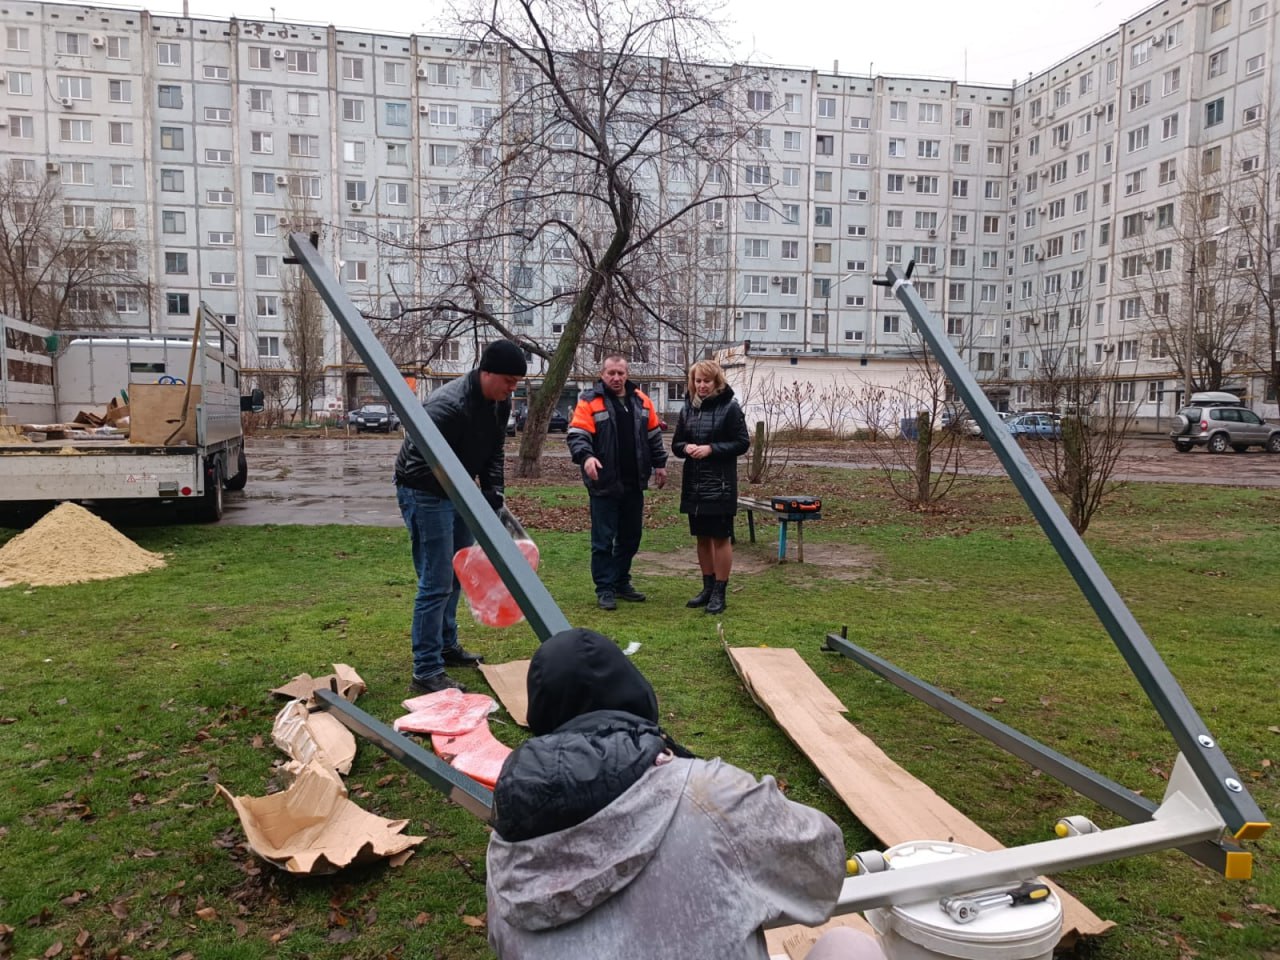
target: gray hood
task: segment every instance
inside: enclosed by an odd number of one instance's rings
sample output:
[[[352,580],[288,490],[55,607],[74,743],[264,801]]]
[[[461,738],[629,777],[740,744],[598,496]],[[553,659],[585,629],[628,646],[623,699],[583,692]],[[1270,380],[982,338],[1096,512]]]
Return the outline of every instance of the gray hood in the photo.
[[[503,920],[514,928],[532,931],[548,930],[575,921],[627,887],[650,862],[663,840],[683,794],[691,768],[689,761],[672,761],[668,754],[661,754],[656,765],[620,797],[580,824],[560,831],[516,843],[507,842],[495,833],[491,838],[488,853],[490,911],[497,910]]]

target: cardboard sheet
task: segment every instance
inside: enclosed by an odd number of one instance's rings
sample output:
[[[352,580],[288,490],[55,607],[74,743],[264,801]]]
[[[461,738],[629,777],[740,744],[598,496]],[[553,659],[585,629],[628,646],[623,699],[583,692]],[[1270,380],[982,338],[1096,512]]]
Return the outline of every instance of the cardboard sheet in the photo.
[[[846,719],[844,705],[831,693],[795,650],[790,649],[729,648],[730,660],[755,700],[806,755],[858,819],[887,847],[910,840],[947,839],[983,850],[1000,849],[1001,844],[928,787],[890,759],[878,746]],[[1049,881],[1063,903],[1063,947],[1070,947],[1079,937],[1104,935],[1115,924],[1101,920],[1076,899]]]
[[[217,790],[237,812],[251,849],[262,858],[290,872],[302,874],[328,874],[354,863],[390,858],[393,864],[401,864],[426,837],[402,835],[408,820],[391,821],[366,812],[350,801],[340,777],[317,763],[308,764],[287,791],[262,797],[234,796],[219,784]]]
[[[515,723],[523,727],[527,727],[527,676],[530,660],[518,660],[502,664],[493,665],[481,663],[480,668],[486,680]]]
[[[367,687],[360,675],[349,665],[339,663],[334,665],[334,673],[317,678],[313,678],[307,673],[300,674],[288,683],[270,691],[272,694],[292,700],[304,700],[310,710],[315,708],[314,692],[319,689],[332,690],[339,696],[354,703],[360,695],[366,691]]]
[[[353,733],[336,717],[325,711],[310,712],[303,700],[292,700],[278,712],[273,724],[272,741],[295,762],[298,769],[314,762],[330,768],[339,774],[349,773],[355,756],[357,744]]]
[[[819,937],[830,929],[839,926],[846,926],[875,937],[875,932],[868,922],[859,914],[847,914],[835,917],[818,927],[807,927],[800,925],[772,928],[765,931],[767,948],[770,957],[785,957],[789,960],[803,960]]]
[[[201,401],[201,388],[199,384],[188,386],[177,384],[130,383],[128,387],[130,402],[130,442],[139,444],[162,445],[169,443],[177,445],[194,444],[196,440],[197,408]],[[186,418],[183,422],[185,401]]]

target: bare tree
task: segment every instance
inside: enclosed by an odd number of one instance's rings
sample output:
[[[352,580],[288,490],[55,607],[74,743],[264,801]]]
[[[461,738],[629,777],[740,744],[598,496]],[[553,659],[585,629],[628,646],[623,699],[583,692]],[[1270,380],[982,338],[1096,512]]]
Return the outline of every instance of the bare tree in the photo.
[[[738,164],[753,151],[746,138],[773,108],[766,95],[745,109],[743,68],[710,65],[730,61],[718,24],[688,0],[574,0],[478,2],[454,13],[470,57],[491,55],[492,67],[477,67],[503,86],[500,104],[469,146],[454,155],[442,149],[437,160],[452,166],[460,185],[431,188],[421,233],[403,244],[413,249],[427,272],[419,301],[400,309],[400,331],[410,342],[431,343],[441,328],[480,339],[509,336],[546,361],[542,385],[531,400],[518,471],[537,476],[548,420],[568,379],[595,373],[581,366],[616,348],[633,358],[639,375],[662,360],[687,363],[721,340],[728,316],[724,296],[709,299],[702,288],[709,274],[727,274],[729,252],[721,241],[731,199],[771,193],[767,175],[738,189]],[[544,315],[559,318],[553,340],[543,343],[526,334],[530,318]],[[670,358],[655,356],[658,343],[673,345]]]
[[[1192,389],[1220,390],[1237,370],[1244,367],[1253,336],[1253,294],[1240,257],[1248,242],[1244,234],[1232,228],[1233,211],[1240,210],[1242,184],[1231,176],[1232,156],[1224,153],[1231,145],[1224,142],[1206,148],[1176,175],[1181,188],[1179,197],[1158,205],[1154,211],[1136,211],[1122,216],[1118,223],[1119,275],[1116,279],[1122,321],[1135,321],[1135,328],[1147,333],[1149,357],[1168,357],[1180,373],[1191,370]],[[1174,174],[1161,169],[1161,177]]]
[[[132,233],[132,207],[105,217],[91,204],[67,202],[56,172],[37,179],[34,159],[12,161],[0,175],[0,311],[19,320],[53,329],[101,327],[119,321],[122,314],[152,315],[151,288],[139,271],[139,249]]]

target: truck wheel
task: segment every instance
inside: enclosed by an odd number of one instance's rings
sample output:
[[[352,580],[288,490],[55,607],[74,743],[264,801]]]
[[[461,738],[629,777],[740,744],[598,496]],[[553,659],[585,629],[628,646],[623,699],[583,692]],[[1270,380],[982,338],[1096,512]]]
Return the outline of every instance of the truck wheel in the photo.
[[[225,490],[230,491],[241,491],[246,487],[248,470],[246,456],[242,446],[238,453],[237,464],[237,472],[226,480],[224,486]]]
[[[221,521],[224,505],[223,498],[224,472],[220,459],[214,459],[206,464],[205,492],[200,501],[193,505],[193,515],[198,522],[215,523]]]

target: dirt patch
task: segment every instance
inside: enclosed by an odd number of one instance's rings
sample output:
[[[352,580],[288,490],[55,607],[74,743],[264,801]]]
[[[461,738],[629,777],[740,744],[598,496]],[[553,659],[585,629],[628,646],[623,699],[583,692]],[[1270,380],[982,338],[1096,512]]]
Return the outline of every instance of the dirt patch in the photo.
[[[843,581],[854,581],[869,577],[877,562],[876,554],[862,547],[834,543],[805,544],[805,563],[797,564],[792,556],[784,566],[795,573],[797,578],[814,576]],[[690,547],[664,553],[641,551],[636,555],[634,563],[638,572],[664,576],[675,574],[695,574],[697,569],[696,552],[691,538]],[[757,574],[779,566],[774,544],[739,544],[734,553],[733,562],[734,574]]]
[[[33,526],[6,543],[0,550],[0,587],[24,583],[34,586],[53,586],[120,577],[164,566],[162,555],[146,551],[115,530],[112,526],[78,505],[65,502],[49,513]]]

